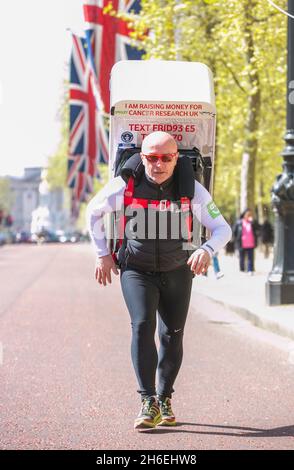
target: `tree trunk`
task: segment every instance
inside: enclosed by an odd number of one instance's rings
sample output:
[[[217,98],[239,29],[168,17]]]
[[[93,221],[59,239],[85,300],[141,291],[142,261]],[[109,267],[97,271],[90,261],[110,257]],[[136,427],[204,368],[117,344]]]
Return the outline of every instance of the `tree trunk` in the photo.
[[[248,207],[254,211],[255,207],[255,166],[258,146],[257,131],[259,127],[260,109],[260,85],[258,71],[255,65],[249,73],[249,87],[250,93],[248,97],[248,110],[245,128],[245,137],[243,154],[242,158],[241,181],[240,208],[241,212]],[[250,0],[244,12],[245,22],[245,33],[244,35],[246,43],[246,58],[248,66],[254,62],[254,55],[253,21],[251,13],[256,1]]]
[[[265,214],[263,200],[264,197],[263,182],[260,180],[258,184],[258,199],[257,204],[258,222],[261,224],[263,224],[265,220]]]

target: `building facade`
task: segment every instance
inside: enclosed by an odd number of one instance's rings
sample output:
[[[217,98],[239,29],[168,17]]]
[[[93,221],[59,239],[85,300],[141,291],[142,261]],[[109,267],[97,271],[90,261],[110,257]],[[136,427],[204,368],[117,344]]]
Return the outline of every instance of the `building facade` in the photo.
[[[13,219],[13,231],[23,231],[31,232],[33,215],[42,208],[44,213],[45,208],[48,213],[47,229],[52,231],[61,230],[67,230],[70,225],[70,211],[65,207],[66,203],[65,198],[65,192],[63,188],[58,188],[50,191],[46,181],[46,170],[41,167],[24,168],[24,175],[21,177],[10,177],[10,188],[13,198],[13,204],[11,212]]]

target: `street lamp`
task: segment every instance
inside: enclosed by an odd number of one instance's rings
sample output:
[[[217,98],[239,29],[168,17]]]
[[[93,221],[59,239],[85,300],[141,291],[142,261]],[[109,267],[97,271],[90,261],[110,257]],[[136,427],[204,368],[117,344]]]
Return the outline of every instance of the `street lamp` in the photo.
[[[282,153],[283,159],[283,173],[278,175],[275,183],[272,189],[272,203],[275,216],[275,234],[273,266],[272,270],[269,274],[266,285],[266,300],[269,305],[277,305],[294,303],[294,17],[294,0],[288,0],[288,20],[288,62],[287,85],[287,130],[284,138],[286,145]]]

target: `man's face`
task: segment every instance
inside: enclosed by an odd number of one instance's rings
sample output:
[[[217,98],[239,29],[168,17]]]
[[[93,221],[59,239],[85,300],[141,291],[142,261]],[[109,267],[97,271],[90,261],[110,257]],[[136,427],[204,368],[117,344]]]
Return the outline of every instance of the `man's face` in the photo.
[[[177,162],[178,156],[177,144],[171,136],[165,133],[158,132],[151,134],[144,139],[142,146],[141,158],[144,165],[147,176],[152,179],[155,183],[160,184],[162,183],[172,176]]]
[[[160,184],[172,176],[177,162],[178,156],[178,152],[173,153],[159,154],[154,153],[146,155],[142,153],[141,156],[143,164],[145,167],[145,172],[155,183]]]

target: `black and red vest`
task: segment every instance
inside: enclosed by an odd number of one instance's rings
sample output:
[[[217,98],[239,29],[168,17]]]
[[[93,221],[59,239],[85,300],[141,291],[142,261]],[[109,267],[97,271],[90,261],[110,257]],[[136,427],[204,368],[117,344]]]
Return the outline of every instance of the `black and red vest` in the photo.
[[[122,213],[119,222],[119,241],[118,262],[121,267],[129,267],[149,272],[168,271],[178,268],[186,263],[191,253],[188,248],[187,242],[191,241],[192,225],[191,199],[194,195],[195,180],[192,166],[189,157],[179,157],[173,176],[161,184],[154,183],[145,173],[144,168],[138,155],[134,155],[127,163],[126,167],[121,170],[121,175],[127,184],[124,194],[124,201]]]

